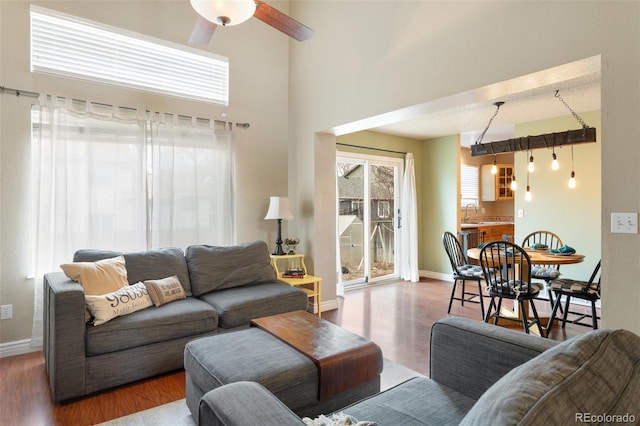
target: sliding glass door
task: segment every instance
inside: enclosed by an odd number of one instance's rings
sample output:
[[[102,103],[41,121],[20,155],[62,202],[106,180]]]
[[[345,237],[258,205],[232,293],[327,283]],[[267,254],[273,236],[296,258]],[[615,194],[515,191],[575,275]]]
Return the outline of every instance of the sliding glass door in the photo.
[[[400,186],[403,160],[395,158],[372,156],[339,152],[337,156],[337,185],[339,260],[341,267],[342,283],[346,286],[371,282],[398,277],[399,241],[398,222],[400,218]]]

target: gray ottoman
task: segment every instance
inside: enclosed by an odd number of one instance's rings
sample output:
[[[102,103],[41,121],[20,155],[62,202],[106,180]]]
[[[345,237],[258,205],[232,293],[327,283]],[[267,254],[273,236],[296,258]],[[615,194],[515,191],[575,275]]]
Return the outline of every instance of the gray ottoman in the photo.
[[[198,339],[189,342],[185,347],[184,366],[186,373],[186,403],[194,419],[198,421],[200,400],[208,391],[229,383],[241,381],[254,381],[263,385],[288,407],[298,415],[313,417],[323,413],[329,413],[380,391],[380,373],[383,365],[382,352],[378,351],[380,371],[375,379],[336,395],[326,400],[319,401],[318,370],[314,362],[304,355],[270,334],[258,328],[250,328],[245,330]]]

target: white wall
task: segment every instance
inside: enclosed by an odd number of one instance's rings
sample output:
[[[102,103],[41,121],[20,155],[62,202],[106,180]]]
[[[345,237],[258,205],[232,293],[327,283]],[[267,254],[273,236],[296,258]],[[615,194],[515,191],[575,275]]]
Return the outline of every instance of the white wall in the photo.
[[[230,104],[228,108],[98,84],[29,72],[29,1],[1,0],[0,5],[0,85],[8,87],[106,103],[218,119],[225,110],[227,121],[250,122],[251,128],[236,130],[238,214],[238,242],[261,239],[273,244],[277,225],[272,221],[264,221],[270,195],[286,195],[288,176],[288,73],[289,38],[254,18],[240,27],[218,28],[210,44],[198,47],[230,58]],[[0,355],[3,348],[2,343],[17,342],[31,338],[33,281],[24,278],[32,273],[29,183],[30,137],[29,108],[34,99],[3,94],[0,98],[1,177],[0,274],[0,304],[13,304],[13,319],[0,322]],[[103,1],[73,0],[69,1],[39,1],[33,2],[47,8],[185,45],[197,16],[187,1]],[[287,4],[279,3],[277,7],[286,11]]]
[[[296,144],[290,182],[297,202],[306,207],[304,225],[317,255],[314,260],[315,274],[328,278],[335,274],[335,212],[331,200],[335,190],[331,164],[334,139],[330,131],[334,127],[401,108],[424,103],[596,55],[602,57],[602,191],[601,220],[603,272],[603,309],[605,326],[628,328],[640,334],[640,294],[637,290],[640,273],[640,236],[609,234],[611,211],[639,212],[640,196],[636,182],[640,181],[640,147],[636,136],[640,131],[640,89],[637,78],[640,73],[640,2],[506,2],[362,1],[304,1],[290,5],[300,20],[317,31],[312,40],[293,49],[291,68],[291,118],[292,143]],[[327,284],[323,293],[331,300],[331,290]],[[307,166],[313,157],[313,168]]]

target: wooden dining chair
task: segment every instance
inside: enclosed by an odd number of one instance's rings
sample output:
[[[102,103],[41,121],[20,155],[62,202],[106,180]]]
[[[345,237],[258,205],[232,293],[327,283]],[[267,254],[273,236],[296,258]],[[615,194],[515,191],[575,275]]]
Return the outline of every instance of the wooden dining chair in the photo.
[[[524,238],[521,246],[525,248],[531,248],[545,250],[559,250],[563,245],[561,238],[556,234],[550,231],[540,230],[531,233]],[[538,297],[542,300],[548,300],[552,310],[554,305],[553,293],[549,286],[550,282],[558,278],[560,274],[559,269],[560,265],[552,265],[536,264],[532,266],[532,278],[541,280],[545,282],[545,287],[547,291],[547,297]],[[560,310],[562,314],[562,308],[560,305]]]
[[[483,279],[483,270],[478,266],[469,264],[466,255],[463,251],[457,238],[453,233],[446,231],[443,235],[443,243],[445,251],[450,261],[454,281],[447,312],[450,313],[453,301],[458,299],[463,307],[465,302],[476,303],[480,304],[481,316],[483,319],[485,315],[483,296],[481,282]],[[477,292],[473,291],[468,291],[465,286],[466,281],[473,281],[477,283]],[[458,281],[462,282],[460,297],[456,296],[456,290]]]
[[[555,280],[550,283],[551,290],[555,293],[556,299],[547,328],[551,330],[557,311],[561,304],[561,297],[566,296],[563,318],[562,319],[562,328],[565,328],[567,322],[574,324],[586,326],[591,326],[594,330],[598,328],[598,319],[596,307],[596,303],[600,298],[600,293],[601,283],[599,275],[601,264],[600,260],[597,264],[588,281],[583,281],[566,278]],[[570,301],[572,297],[582,299],[590,302],[591,308],[591,316],[583,312],[570,311]],[[581,321],[589,316],[592,320],[590,325]],[[567,314],[578,315],[576,319],[569,321]]]
[[[529,333],[532,326],[536,324],[540,336],[545,337],[534,302],[540,291],[543,287],[543,283],[531,283],[531,261],[529,256],[523,248],[514,243],[506,241],[494,241],[486,244],[480,251],[480,261],[487,287],[488,294],[491,298],[485,319],[486,323],[493,317],[493,323],[497,326],[500,319],[507,319],[514,320],[515,316],[505,316],[502,312],[502,305],[503,299],[512,300],[518,304],[519,310],[518,316],[523,325],[525,332]],[[531,321],[528,315],[527,303],[533,315]]]

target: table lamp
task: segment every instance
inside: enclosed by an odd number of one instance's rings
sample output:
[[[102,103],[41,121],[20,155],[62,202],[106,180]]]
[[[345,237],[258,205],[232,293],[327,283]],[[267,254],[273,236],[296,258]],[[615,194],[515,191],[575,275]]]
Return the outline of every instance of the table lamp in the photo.
[[[289,220],[294,218],[290,208],[289,200],[287,197],[271,196],[270,201],[269,208],[264,220],[277,220],[277,231],[276,248],[273,255],[284,255],[285,253],[282,247],[281,224],[283,219]]]

